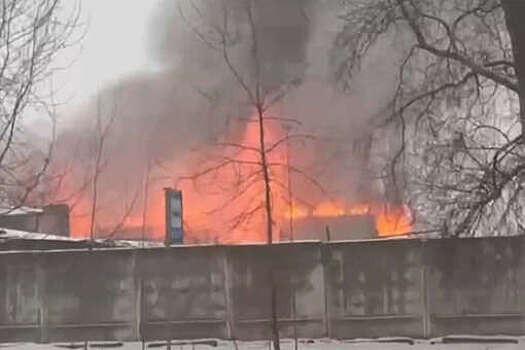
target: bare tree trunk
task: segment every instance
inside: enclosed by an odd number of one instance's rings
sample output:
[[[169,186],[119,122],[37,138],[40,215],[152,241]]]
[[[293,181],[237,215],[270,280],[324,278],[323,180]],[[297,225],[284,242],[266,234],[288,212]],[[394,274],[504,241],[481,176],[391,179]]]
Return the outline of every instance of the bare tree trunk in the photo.
[[[259,131],[260,150],[261,164],[265,189],[265,205],[266,221],[267,243],[270,247],[273,242],[273,222],[271,196],[271,188],[268,164],[266,154],[264,123],[264,114],[262,105],[258,103],[257,107]],[[274,258],[270,260],[270,277],[269,279],[271,291],[271,328],[274,350],[280,350],[280,345],[277,314],[277,288],[275,278]]]
[[[152,154],[148,153],[148,157],[147,166],[145,177],[143,197],[143,210],[142,214],[141,243],[141,247],[144,248],[144,244],[146,231],[147,219],[147,211],[149,192],[149,187],[151,168],[151,155]]]
[[[100,96],[97,101],[96,137],[96,151],[94,169],[92,183],[92,202],[90,222],[90,240],[92,244],[95,238],[96,218],[99,179],[103,170],[105,161],[104,159],[105,145],[115,117],[115,108],[113,111],[106,125],[103,125],[102,106]]]
[[[273,241],[272,213],[271,202],[271,193],[269,172],[267,160],[266,156],[265,141],[264,120],[264,116],[262,106],[258,105],[257,108],[258,115],[259,133],[260,149],[261,165],[263,173],[263,178],[265,189],[265,205],[266,221],[267,243],[272,245]]]
[[[102,158],[104,143],[104,135],[102,134],[101,117],[101,102],[99,97],[97,101],[97,122],[96,126],[97,136],[97,146],[93,177],[92,184],[92,204],[90,220],[90,241],[92,245],[95,238],[95,225],[97,204],[98,188],[98,181],[100,173],[100,166]]]
[[[522,136],[525,142],[525,26],[522,21],[525,17],[525,4],[523,1],[515,0],[501,0],[501,4],[504,12],[505,13],[506,25],[511,40],[514,59],[514,68],[516,73],[520,105],[520,117],[522,129]]]

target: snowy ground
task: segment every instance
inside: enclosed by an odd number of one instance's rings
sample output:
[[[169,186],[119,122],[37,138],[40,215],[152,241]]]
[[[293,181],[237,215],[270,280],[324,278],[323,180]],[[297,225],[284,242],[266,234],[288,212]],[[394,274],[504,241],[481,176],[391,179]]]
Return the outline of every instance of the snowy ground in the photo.
[[[525,349],[525,338],[513,338],[509,337],[489,338],[478,337],[470,339],[458,339],[462,342],[443,343],[441,339],[431,340],[416,340],[411,344],[405,339],[396,339],[397,342],[392,342],[393,339],[348,341],[326,340],[300,340],[298,346],[298,350],[427,350],[500,350]],[[170,347],[174,350],[270,350],[269,342],[260,341],[244,342],[237,342],[237,347],[231,342],[218,340],[216,346],[197,344],[192,344],[177,342]],[[166,349],[165,342],[132,343],[104,342],[89,342],[88,349],[109,349],[128,350],[151,349]],[[39,344],[0,344],[0,349],[12,350],[49,350],[72,349],[84,349],[83,343]],[[285,339],[281,342],[283,350],[294,350],[294,341]]]

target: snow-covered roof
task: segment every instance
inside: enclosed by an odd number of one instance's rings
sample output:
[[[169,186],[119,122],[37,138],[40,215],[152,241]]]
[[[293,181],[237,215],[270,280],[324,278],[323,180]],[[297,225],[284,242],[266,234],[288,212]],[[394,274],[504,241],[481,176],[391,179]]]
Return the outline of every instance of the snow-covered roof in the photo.
[[[19,230],[10,229],[6,228],[0,228],[0,239],[15,239],[38,240],[49,240],[72,241],[80,241],[84,239],[80,239],[69,237],[56,235],[44,233],[38,233]]]
[[[116,246],[127,247],[140,248],[144,247],[145,248],[149,248],[164,247],[164,244],[160,242],[145,241],[123,240],[113,240],[101,239],[96,242],[105,243],[105,242],[115,244]]]
[[[44,233],[38,233],[4,228],[0,228],[0,240],[7,239],[36,240],[40,240],[45,241],[50,240],[54,241],[75,242],[84,242],[88,240],[83,237],[72,237],[62,236]],[[159,242],[120,240],[96,239],[95,242],[104,245],[119,247],[143,247],[150,248],[163,246],[163,244]]]
[[[6,207],[2,207],[1,209],[0,207],[0,216],[5,215],[17,215],[34,214],[38,214],[43,213],[43,209],[39,208],[26,207],[10,208]]]

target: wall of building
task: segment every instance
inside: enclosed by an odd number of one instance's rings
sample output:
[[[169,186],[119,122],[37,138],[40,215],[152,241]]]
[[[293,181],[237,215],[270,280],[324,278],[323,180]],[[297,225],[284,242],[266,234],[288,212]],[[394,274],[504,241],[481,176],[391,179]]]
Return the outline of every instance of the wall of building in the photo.
[[[321,243],[285,243],[272,246],[205,246],[140,249],[105,249],[66,251],[0,252],[0,342],[23,341],[48,342],[92,340],[119,340],[203,338],[269,339],[271,279],[277,284],[277,308],[282,336],[347,338],[389,336],[433,337],[448,334],[525,334],[525,270],[523,237],[501,237],[497,238],[431,240],[397,240]]]
[[[0,228],[12,229],[16,230],[52,234],[56,236],[62,236],[69,237],[70,233],[69,214],[69,208],[67,205],[60,204],[56,205],[47,205],[41,209],[25,208],[13,209],[13,211],[0,215]]]
[[[14,214],[0,215],[0,227],[10,229],[33,232],[38,232],[38,220],[40,213],[25,213],[23,214]]]
[[[21,238],[6,237],[0,233],[0,251],[15,251],[48,250],[61,250],[84,249],[92,247],[99,248],[107,248],[115,245],[111,242],[107,242],[99,241],[91,242],[88,240],[71,240],[41,239],[31,238],[33,239]]]
[[[69,206],[62,204],[58,204],[56,205],[48,205],[44,207],[42,213],[38,219],[38,232],[47,233],[53,233],[54,235],[70,237]]]
[[[304,240],[335,241],[354,239],[371,239],[376,237],[375,218],[370,215],[357,215],[355,216],[325,217],[307,217],[299,219],[295,219],[293,223],[295,235],[295,239]]]

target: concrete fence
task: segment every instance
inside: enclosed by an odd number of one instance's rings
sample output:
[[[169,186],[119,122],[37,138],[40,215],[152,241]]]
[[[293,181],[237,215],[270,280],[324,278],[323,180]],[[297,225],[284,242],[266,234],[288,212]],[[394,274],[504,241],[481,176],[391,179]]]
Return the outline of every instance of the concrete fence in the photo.
[[[171,248],[8,252],[0,252],[0,342],[50,342],[96,340],[156,340],[202,338],[268,339],[270,335],[270,272],[273,267],[277,287],[277,306],[281,336],[348,338],[390,336],[432,337],[448,334],[525,334],[525,237],[501,237],[496,238],[430,240],[398,240],[319,243],[285,243],[276,245],[175,247]]]

